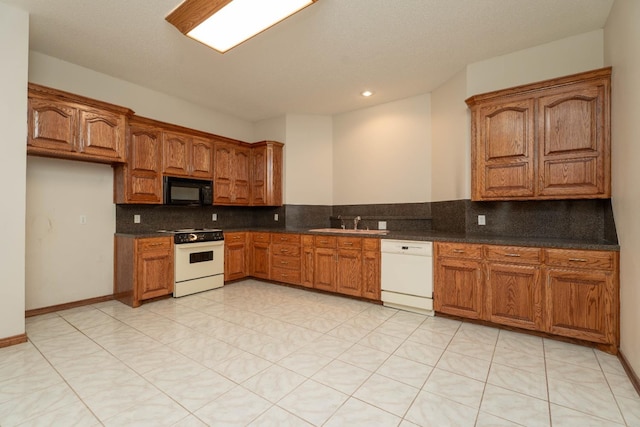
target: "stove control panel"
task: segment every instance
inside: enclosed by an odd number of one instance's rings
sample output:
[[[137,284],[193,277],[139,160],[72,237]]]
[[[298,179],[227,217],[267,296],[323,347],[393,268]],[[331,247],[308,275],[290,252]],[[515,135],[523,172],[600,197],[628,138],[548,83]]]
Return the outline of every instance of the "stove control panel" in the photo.
[[[222,230],[195,230],[188,232],[178,232],[174,234],[174,244],[183,244],[199,242],[220,241],[224,240],[224,236]]]

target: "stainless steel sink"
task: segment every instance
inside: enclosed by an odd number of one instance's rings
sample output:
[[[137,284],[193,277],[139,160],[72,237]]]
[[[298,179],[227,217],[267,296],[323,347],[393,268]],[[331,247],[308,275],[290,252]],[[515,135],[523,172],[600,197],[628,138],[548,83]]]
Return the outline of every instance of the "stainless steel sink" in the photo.
[[[373,230],[353,229],[331,228],[320,228],[316,229],[310,229],[309,232],[330,233],[347,234],[370,235],[385,235],[389,233],[389,230]]]

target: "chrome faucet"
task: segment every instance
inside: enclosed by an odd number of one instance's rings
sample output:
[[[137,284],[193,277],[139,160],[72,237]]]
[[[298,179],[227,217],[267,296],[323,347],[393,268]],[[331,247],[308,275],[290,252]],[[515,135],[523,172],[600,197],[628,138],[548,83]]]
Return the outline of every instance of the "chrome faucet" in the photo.
[[[358,224],[361,219],[361,217],[360,216],[356,216],[354,219],[354,230],[357,230]]]
[[[343,220],[341,215],[337,215],[339,216],[337,217],[340,221],[341,225],[340,223],[341,229],[345,229],[345,227],[344,220]]]

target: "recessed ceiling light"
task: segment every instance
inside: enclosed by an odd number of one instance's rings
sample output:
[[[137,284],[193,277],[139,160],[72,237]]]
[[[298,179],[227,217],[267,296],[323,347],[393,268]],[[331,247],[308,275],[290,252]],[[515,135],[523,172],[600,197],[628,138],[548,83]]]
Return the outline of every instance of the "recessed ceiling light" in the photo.
[[[223,0],[186,0],[167,16],[166,20],[177,28],[182,33],[222,53],[232,48],[283,20],[318,0]]]
[[[370,90],[366,90],[362,92],[361,95],[365,97],[369,97],[373,95],[373,92],[369,91]]]

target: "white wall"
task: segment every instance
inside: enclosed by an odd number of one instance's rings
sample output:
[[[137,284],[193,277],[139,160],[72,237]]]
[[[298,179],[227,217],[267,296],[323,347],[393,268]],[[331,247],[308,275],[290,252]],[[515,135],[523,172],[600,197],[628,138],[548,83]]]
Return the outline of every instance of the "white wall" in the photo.
[[[27,159],[27,185],[26,310],[40,308],[100,296],[111,295],[113,291],[113,234],[115,230],[115,206],[112,202],[113,186],[113,169],[108,165],[33,157]],[[86,216],[86,224],[80,224],[80,215]]]
[[[477,94],[571,74],[603,67],[603,29],[574,36],[478,62],[467,65],[467,97]]]
[[[432,155],[433,161],[431,166],[432,188],[432,201],[441,201],[465,199],[470,198],[470,124],[470,113],[464,101],[467,91],[466,69],[457,74],[447,82],[432,93]]]
[[[605,62],[613,67],[612,90],[612,199],[617,232],[621,248],[620,254],[621,349],[636,373],[640,375],[640,311],[640,222],[637,215],[640,210],[640,192],[637,187],[640,180],[640,54],[640,3],[636,0],[616,0],[605,27]]]
[[[369,108],[334,116],[333,149],[333,200],[335,205],[348,204],[397,203],[426,202],[431,200],[431,94],[425,94]]]
[[[285,176],[284,191],[286,204],[333,205],[333,122],[331,116],[305,115],[292,115],[286,115]]]
[[[0,156],[0,181],[4,182],[3,189],[3,201],[0,208],[0,218],[2,218],[2,238],[0,242],[0,271],[2,275],[0,289],[0,339],[21,335],[25,332],[24,312],[25,302],[25,262],[24,258],[25,244],[25,209],[26,139],[28,46],[29,40],[29,18],[27,13],[0,2],[0,49],[3,63],[0,67],[0,129],[2,129],[2,156]]]

